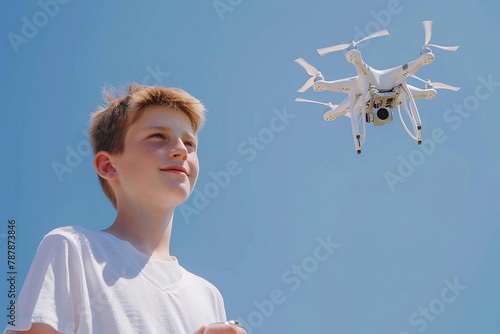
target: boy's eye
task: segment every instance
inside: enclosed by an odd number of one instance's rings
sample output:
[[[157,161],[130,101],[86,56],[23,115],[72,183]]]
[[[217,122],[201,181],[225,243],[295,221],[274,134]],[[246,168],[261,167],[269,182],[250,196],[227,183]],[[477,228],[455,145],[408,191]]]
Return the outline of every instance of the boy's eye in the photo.
[[[191,141],[185,141],[184,144],[188,146],[190,146],[194,148],[196,148],[196,143]]]
[[[158,138],[163,139],[167,138],[163,135],[164,134],[158,133],[154,134],[150,137],[153,138]]]

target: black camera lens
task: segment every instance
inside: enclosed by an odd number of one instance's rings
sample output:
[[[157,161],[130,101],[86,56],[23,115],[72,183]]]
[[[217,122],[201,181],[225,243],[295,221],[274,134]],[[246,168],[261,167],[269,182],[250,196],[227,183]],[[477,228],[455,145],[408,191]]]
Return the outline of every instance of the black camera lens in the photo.
[[[386,120],[389,116],[389,111],[385,108],[381,108],[377,111],[377,115],[378,119],[382,120]]]

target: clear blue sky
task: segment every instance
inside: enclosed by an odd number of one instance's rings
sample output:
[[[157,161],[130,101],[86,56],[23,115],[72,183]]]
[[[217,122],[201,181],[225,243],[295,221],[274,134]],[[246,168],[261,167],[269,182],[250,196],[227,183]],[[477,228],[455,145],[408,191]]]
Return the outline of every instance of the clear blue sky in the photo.
[[[16,219],[16,275],[18,293],[42,236],[57,226],[76,224],[96,231],[110,225],[115,213],[98,186],[86,135],[90,113],[102,102],[100,91],[104,85],[125,86],[131,82],[183,87],[203,101],[208,109],[208,121],[200,136],[201,171],[194,196],[176,213],[172,250],[184,267],[214,283],[224,295],[228,317],[246,321],[250,333],[390,333],[493,333],[500,330],[500,259],[500,150],[496,112],[500,99],[500,72],[497,65],[499,20],[496,4],[484,1],[454,1],[368,0],[339,2],[316,0],[306,2],[229,0],[211,1],[150,1],[146,2],[61,0],[41,2],[1,2],[0,11],[2,68],[0,125],[2,160],[0,165],[1,271],[7,273],[7,220]],[[359,45],[365,61],[377,70],[400,65],[417,58],[424,42],[423,20],[434,20],[432,43],[461,46],[456,53],[434,49],[436,60],[417,73],[420,77],[462,87],[458,92],[439,90],[436,99],[418,101],[427,146],[418,146],[405,133],[396,115],[393,123],[380,127],[368,126],[368,137],[360,156],[354,152],[349,119],[341,118],[329,123],[322,119],[323,106],[293,102],[296,97],[339,103],[346,95],[328,92],[295,92],[309,77],[293,60],[301,56],[320,70],[328,81],[356,75],[341,51],[321,57],[315,49],[349,41],[386,27],[391,34]],[[4,274],[0,280],[2,310],[6,313],[8,286]],[[411,84],[421,88],[422,83],[409,78]],[[388,175],[399,177],[389,183]]]

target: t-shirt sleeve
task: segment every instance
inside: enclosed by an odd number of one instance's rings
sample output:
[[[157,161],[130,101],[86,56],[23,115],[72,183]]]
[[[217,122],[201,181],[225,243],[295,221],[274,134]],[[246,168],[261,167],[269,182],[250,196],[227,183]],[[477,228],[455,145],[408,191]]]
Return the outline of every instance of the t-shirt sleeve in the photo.
[[[18,330],[26,330],[30,328],[32,323],[44,323],[63,333],[72,333],[77,328],[80,316],[81,304],[82,261],[76,250],[76,246],[67,237],[57,234],[49,234],[42,241],[38,249],[23,286],[16,304],[16,317],[14,325],[9,324],[3,333],[13,333]]]
[[[226,321],[226,315],[223,297],[222,296],[220,292],[214,286],[214,288],[216,291],[216,298],[215,307],[217,315],[219,319],[220,320],[217,321],[222,322]]]
[[[219,307],[218,305],[217,312],[220,320],[219,321],[219,322],[223,322],[226,321],[226,314],[224,304],[221,297],[221,301],[219,303]]]

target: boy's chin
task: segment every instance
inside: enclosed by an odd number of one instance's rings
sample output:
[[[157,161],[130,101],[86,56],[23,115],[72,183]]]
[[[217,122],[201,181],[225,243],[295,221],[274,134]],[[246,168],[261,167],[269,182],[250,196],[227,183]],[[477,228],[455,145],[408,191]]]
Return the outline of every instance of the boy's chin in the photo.
[[[189,197],[190,193],[186,191],[177,191],[179,192],[169,194],[162,202],[163,203],[165,207],[174,208],[180,205],[185,202]]]

